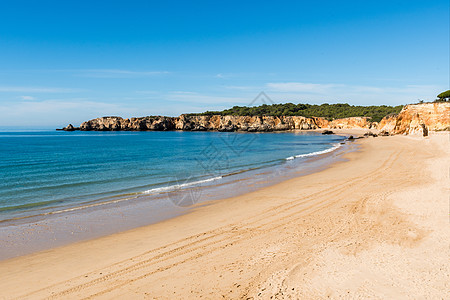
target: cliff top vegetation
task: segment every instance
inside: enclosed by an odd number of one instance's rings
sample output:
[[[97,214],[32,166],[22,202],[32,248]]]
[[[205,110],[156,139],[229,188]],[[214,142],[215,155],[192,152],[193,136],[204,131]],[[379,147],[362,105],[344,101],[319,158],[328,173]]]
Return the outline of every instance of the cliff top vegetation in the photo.
[[[370,117],[372,121],[378,122],[387,115],[399,113],[403,107],[403,105],[395,106],[388,106],[384,105],[376,106],[358,106],[350,105],[346,103],[330,104],[327,103],[319,105],[309,104],[300,104],[286,103],[284,104],[278,104],[255,106],[251,107],[243,106],[237,106],[221,111],[207,111],[196,115],[220,115],[259,116],[293,116],[316,117],[321,117],[329,120],[350,117]]]

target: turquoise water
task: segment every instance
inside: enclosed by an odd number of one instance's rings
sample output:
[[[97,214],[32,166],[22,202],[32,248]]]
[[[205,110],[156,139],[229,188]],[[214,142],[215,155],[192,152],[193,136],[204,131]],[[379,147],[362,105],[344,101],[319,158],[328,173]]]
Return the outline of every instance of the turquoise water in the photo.
[[[183,190],[192,190],[194,187],[220,185],[237,177],[254,176],[256,170],[264,170],[287,164],[293,161],[298,163],[307,158],[337,149],[344,137],[310,132],[256,133],[184,132],[68,132],[44,131],[46,132],[0,132],[0,221],[23,217],[111,201],[133,198],[140,196],[156,196],[175,191],[171,199],[174,204],[184,205]],[[192,195],[189,204],[196,202]]]

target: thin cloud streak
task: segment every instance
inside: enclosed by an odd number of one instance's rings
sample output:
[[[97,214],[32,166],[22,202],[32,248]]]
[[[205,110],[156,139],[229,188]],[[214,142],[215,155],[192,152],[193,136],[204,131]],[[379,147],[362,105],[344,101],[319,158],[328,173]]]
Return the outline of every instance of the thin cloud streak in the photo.
[[[434,100],[433,95],[437,94],[440,90],[444,90],[446,87],[435,85],[407,85],[399,87],[370,86],[328,83],[292,82],[270,82],[260,86],[224,86],[225,89],[248,94],[251,92],[257,93],[263,91],[267,93],[275,102],[279,103],[292,102],[313,103],[317,104],[324,103],[340,103],[345,102],[356,105],[364,105],[385,104],[396,105],[417,102],[419,98],[430,101]]]
[[[292,82],[285,82],[283,83],[268,83],[265,87],[267,92],[276,99],[284,98],[293,101],[292,99],[302,99],[302,102],[313,102],[317,103],[330,102],[334,103],[339,102],[345,102],[357,105],[366,105],[381,104],[381,103],[394,105],[411,103],[420,99],[433,100],[430,96],[443,88],[436,85],[408,85],[401,87],[383,87],[339,84],[323,84]]]
[[[321,94],[325,94],[338,92],[355,93],[390,93],[395,94],[399,93],[422,92],[428,92],[431,90],[438,90],[442,87],[431,85],[407,85],[404,87],[400,87],[396,88],[388,87],[363,86],[357,85],[335,84],[331,83],[327,84],[305,83],[301,82],[282,82],[280,83],[267,83],[266,86],[269,91],[286,92],[305,92]]]
[[[176,91],[168,93],[164,97],[164,99],[167,100],[181,102],[185,102],[192,103],[192,105],[204,104],[208,104],[213,105],[210,107],[214,107],[214,105],[219,104],[229,103],[229,105],[233,105],[235,103],[246,103],[245,97],[227,96],[214,96],[187,91]]]
[[[0,92],[8,92],[29,93],[72,93],[84,91],[86,90],[68,88],[64,88],[42,87],[34,87],[14,86],[0,86]]]
[[[137,71],[117,69],[84,69],[82,70],[76,70],[77,76],[85,77],[98,78],[113,78],[146,77],[151,76],[166,75],[171,73],[167,71]]]
[[[19,97],[21,100],[28,101],[36,100],[36,98],[32,96],[21,96]]]
[[[107,115],[127,115],[138,114],[142,109],[133,108],[119,104],[115,104],[102,102],[87,101],[82,98],[75,98],[71,99],[51,99],[37,102],[17,103],[0,106],[0,126],[47,126],[56,125],[61,126],[69,123],[78,124],[89,119]],[[32,115],[34,118],[25,118]]]
[[[331,89],[336,88],[343,87],[346,85],[338,84],[317,84],[313,83],[293,82],[282,82],[280,83],[267,83],[266,85],[269,90],[281,91],[290,92],[325,92]]]

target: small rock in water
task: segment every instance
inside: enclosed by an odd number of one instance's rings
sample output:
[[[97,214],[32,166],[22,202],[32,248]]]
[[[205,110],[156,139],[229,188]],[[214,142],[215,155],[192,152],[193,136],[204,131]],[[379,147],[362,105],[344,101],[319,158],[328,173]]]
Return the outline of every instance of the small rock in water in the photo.
[[[69,124],[69,125],[61,129],[57,129],[57,130],[72,131],[78,130],[80,129],[75,127],[71,124]]]

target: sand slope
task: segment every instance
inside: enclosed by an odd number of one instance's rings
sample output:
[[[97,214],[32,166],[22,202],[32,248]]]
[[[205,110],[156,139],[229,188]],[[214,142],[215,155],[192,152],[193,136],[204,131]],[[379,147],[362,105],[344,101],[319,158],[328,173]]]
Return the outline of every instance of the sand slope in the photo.
[[[399,136],[362,139],[362,151],[348,154],[349,161],[335,164],[325,171],[294,179],[242,196],[224,200],[197,209],[190,214],[157,224],[106,237],[0,262],[0,295],[6,299],[18,297],[33,298],[156,298],[160,299],[203,298],[283,299],[290,298],[450,298],[450,259],[449,188],[450,146],[448,133],[424,138]]]

